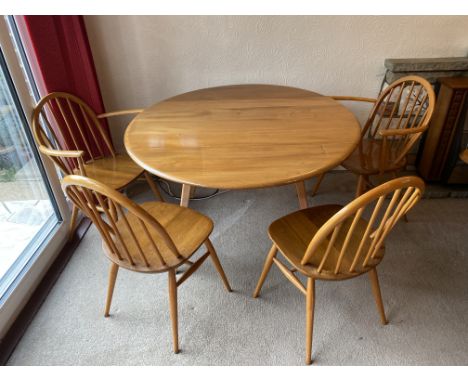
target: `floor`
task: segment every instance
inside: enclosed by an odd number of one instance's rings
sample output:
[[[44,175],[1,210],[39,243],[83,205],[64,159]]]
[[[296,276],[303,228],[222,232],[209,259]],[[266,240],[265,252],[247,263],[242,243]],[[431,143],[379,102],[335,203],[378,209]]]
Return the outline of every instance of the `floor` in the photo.
[[[190,203],[192,207],[210,216],[216,224],[212,239],[235,292],[227,293],[212,265],[207,261],[179,290],[179,330],[181,353],[175,356],[172,351],[166,274],[148,275],[123,271],[119,273],[110,318],[103,318],[108,262],[102,253],[100,239],[95,229],[91,228],[9,360],[9,365],[302,365],[304,361],[305,299],[276,268],[272,270],[258,299],[251,297],[270,244],[265,230],[273,220],[297,208],[297,199],[291,186],[269,189],[227,192],[210,199]],[[379,267],[380,282],[389,324],[382,327],[373,299],[368,278],[363,277],[341,282],[318,282],[313,347],[314,365],[468,365],[468,239],[468,200],[453,198],[426,198],[409,213],[409,223],[400,222],[387,240],[386,258]],[[318,196],[309,199],[311,205],[334,202],[345,203],[352,199],[355,180],[346,173],[328,174]],[[152,198],[151,194],[134,189],[128,192],[140,201]]]

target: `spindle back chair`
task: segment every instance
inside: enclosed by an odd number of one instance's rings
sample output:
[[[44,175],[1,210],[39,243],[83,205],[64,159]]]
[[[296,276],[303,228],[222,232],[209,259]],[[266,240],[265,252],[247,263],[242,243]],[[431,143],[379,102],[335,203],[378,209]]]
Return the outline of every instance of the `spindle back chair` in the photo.
[[[429,82],[421,77],[409,76],[397,80],[384,90],[379,97],[376,104],[371,112],[362,132],[363,139],[376,139],[381,138],[382,142],[379,158],[378,169],[380,173],[399,167],[405,156],[420,136],[428,127],[435,105],[435,94]]]
[[[74,204],[90,218],[100,233],[105,246],[106,253],[110,260],[120,266],[140,272],[162,272],[184,260],[170,237],[161,224],[145,210],[119,192],[111,189],[103,184],[84,178],[75,177],[65,178],[63,182],[66,186],[66,194]],[[142,248],[152,249],[145,254]]]
[[[190,209],[171,204],[159,202],[150,202],[140,205],[102,183],[79,175],[65,176],[62,182],[65,192],[73,203],[89,217],[97,228],[102,238],[104,251],[111,263],[107,301],[104,315],[108,317],[116,278],[119,267],[134,271],[146,273],[155,273],[168,272],[174,351],[178,353],[177,288],[210,256],[227,290],[231,291],[229,283],[211,242],[209,236],[213,228],[213,222],[207,217]],[[207,248],[207,252],[193,263],[188,259],[204,244]],[[177,281],[175,270],[184,263],[191,264]]]
[[[80,173],[85,173],[84,162],[90,162],[110,156],[116,156],[113,146],[108,134],[92,109],[83,101],[74,95],[62,92],[53,92],[42,98],[34,110],[33,119],[33,129],[36,139],[40,146],[55,151],[62,151],[61,155],[55,155],[51,158],[62,172],[66,175],[74,174],[76,169],[80,169]]]
[[[34,136],[40,151],[52,160],[64,175],[78,174],[102,181],[116,190],[121,190],[144,174],[146,180],[158,199],[162,201],[162,196],[148,173],[136,164],[126,153],[120,154],[116,152],[109,135],[102,124],[102,120],[111,117],[140,113],[142,109],[125,110],[101,114],[97,115],[83,100],[76,96],[65,92],[53,92],[42,98],[34,109],[32,123]],[[70,227],[70,236],[73,234],[77,211],[74,207]]]
[[[361,195],[367,189],[373,186],[369,178],[373,175],[391,174],[393,177],[397,177],[399,171],[405,168],[407,163],[407,155],[418,140],[427,129],[434,110],[436,96],[430,83],[422,77],[416,76],[406,76],[395,81],[383,90],[377,99],[357,97],[339,96],[331,97],[339,101],[354,101],[371,103],[373,106],[362,130],[360,143],[356,149],[342,164],[345,168],[358,175],[358,183],[355,196]],[[317,191],[323,178],[323,174],[316,183],[313,193],[314,195]]]
[[[313,315],[315,279],[340,280],[352,278],[369,272],[375,298],[383,324],[387,323],[381,297],[376,268],[384,256],[384,241],[399,219],[407,213],[420,199],[424,190],[424,182],[418,177],[401,177],[385,183],[365,193],[344,207],[336,205],[325,205],[298,211],[277,220],[270,225],[269,232],[273,245],[268,255],[254,294],[257,297],[272,264],[276,264],[283,273],[306,297],[307,304],[306,327],[306,362],[311,364]],[[278,249],[293,269],[291,270],[276,257]],[[293,274],[298,271],[307,277],[307,287]]]

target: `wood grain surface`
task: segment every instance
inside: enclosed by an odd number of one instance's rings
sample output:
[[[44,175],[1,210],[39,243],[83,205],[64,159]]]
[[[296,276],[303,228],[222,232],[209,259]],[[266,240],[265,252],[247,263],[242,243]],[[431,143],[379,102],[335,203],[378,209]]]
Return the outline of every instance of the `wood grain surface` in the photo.
[[[126,131],[124,139],[125,146],[132,159],[148,171],[163,178],[187,185],[226,189],[241,189],[267,187],[298,182],[321,173],[338,165],[351,153],[358,143],[360,136],[359,123],[350,111],[333,99],[302,89],[271,85],[232,85],[198,90],[167,99],[146,109],[132,121]]]

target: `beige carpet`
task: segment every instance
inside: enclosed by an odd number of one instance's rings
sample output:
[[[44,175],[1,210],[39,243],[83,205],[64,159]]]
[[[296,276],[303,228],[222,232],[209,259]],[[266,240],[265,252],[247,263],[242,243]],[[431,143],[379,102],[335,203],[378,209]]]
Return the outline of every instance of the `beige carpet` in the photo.
[[[10,359],[10,365],[302,365],[304,359],[305,299],[277,269],[273,269],[266,281],[261,298],[253,299],[251,295],[260,273],[265,256],[270,246],[266,231],[271,221],[298,208],[294,190],[291,186],[271,189],[228,192],[208,200],[191,203],[192,207],[209,215],[216,222],[212,239],[235,292],[227,294],[211,263],[207,261],[179,290],[179,329],[181,354],[172,354],[166,275],[148,275],[122,271],[118,275],[111,317],[105,320],[103,312],[106,289],[108,263],[101,251],[101,242],[94,227],[89,231]],[[388,239],[386,257],[379,268],[383,298],[390,323],[381,327],[367,276],[343,282],[321,282],[317,284],[313,353],[314,365],[468,365],[468,199],[424,199],[409,215],[409,223],[401,222]],[[309,199],[312,205],[333,202],[345,203],[351,199],[355,180],[347,174],[332,174],[326,177],[320,195]],[[139,201],[152,197],[149,193],[136,195]]]

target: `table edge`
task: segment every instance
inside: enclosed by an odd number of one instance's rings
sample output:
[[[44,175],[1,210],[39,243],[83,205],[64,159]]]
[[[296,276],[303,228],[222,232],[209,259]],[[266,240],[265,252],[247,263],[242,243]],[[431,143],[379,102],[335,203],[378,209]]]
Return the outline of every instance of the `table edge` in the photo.
[[[359,143],[361,136],[361,126],[355,114],[339,102],[328,96],[317,93],[310,90],[296,87],[280,85],[272,85],[273,86],[279,86],[308,91],[320,97],[325,97],[335,102],[342,107],[346,108],[353,117],[355,123],[356,133],[356,137],[355,141],[345,153],[336,161],[331,164],[298,176],[291,177],[287,179],[270,182],[263,182],[255,183],[239,186],[232,185],[228,186],[214,183],[207,184],[203,184],[178,177],[161,172],[149,166],[138,158],[128,147],[127,141],[128,137],[128,132],[137,117],[140,113],[132,119],[127,126],[124,133],[124,146],[126,151],[133,161],[145,170],[154,175],[166,180],[181,184],[185,184],[196,187],[219,189],[256,189],[274,187],[291,184],[307,180],[330,170],[340,165],[355,149]],[[203,89],[197,89],[168,98],[149,106],[141,113],[143,113],[148,109],[158,104],[179,96],[199,90],[205,90]],[[224,85],[205,89],[210,89],[227,86],[236,86],[234,85]],[[259,85],[257,84],[236,84],[239,85]],[[260,84],[263,85],[270,85],[272,84]]]

